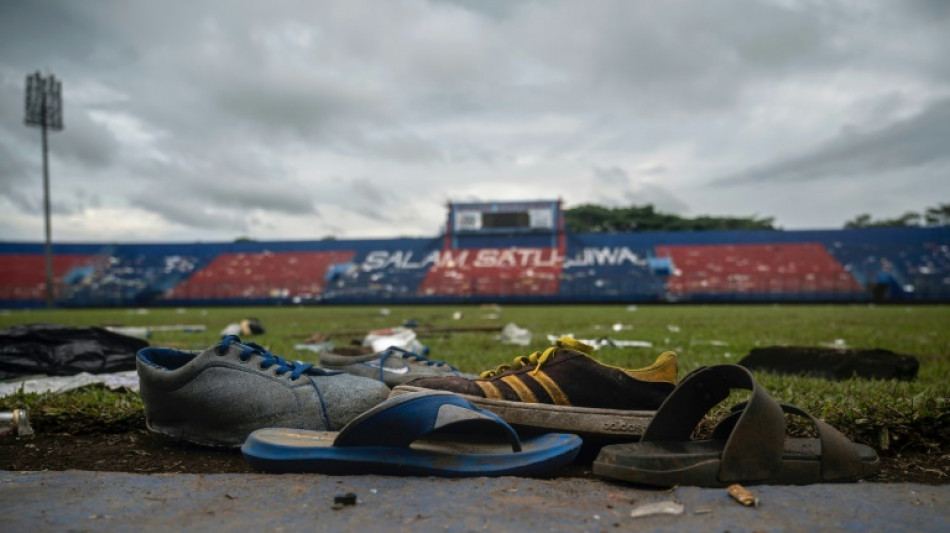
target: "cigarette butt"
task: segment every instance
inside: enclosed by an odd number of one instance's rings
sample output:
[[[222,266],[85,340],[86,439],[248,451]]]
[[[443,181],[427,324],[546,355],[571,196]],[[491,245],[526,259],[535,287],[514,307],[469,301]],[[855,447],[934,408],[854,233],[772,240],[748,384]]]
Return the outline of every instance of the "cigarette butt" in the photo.
[[[745,506],[753,506],[757,507],[759,504],[759,500],[749,491],[739,484],[733,484],[727,488],[728,494],[736,501]]]

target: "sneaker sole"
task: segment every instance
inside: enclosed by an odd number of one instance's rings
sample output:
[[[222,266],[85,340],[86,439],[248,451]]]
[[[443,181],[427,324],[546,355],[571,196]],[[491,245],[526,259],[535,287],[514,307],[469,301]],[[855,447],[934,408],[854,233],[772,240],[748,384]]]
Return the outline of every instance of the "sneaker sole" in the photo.
[[[638,439],[652,420],[656,412],[652,410],[625,410],[556,405],[539,403],[528,403],[495,399],[459,394],[463,398],[478,406],[494,413],[510,424],[524,427],[548,431],[576,433],[581,436],[596,437],[611,440]],[[394,387],[389,397],[426,390],[425,388],[407,385]]]
[[[167,438],[179,441],[182,441],[201,446],[216,448],[238,448],[243,444],[243,440],[236,443],[223,443],[219,441],[211,440],[203,438],[190,433],[162,428],[152,425],[146,421],[146,426],[147,430],[154,434]]]

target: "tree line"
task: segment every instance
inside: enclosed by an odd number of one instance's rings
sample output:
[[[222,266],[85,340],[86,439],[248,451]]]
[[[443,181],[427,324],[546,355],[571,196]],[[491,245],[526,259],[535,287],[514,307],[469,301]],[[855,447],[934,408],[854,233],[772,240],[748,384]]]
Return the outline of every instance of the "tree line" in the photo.
[[[648,231],[699,231],[722,230],[781,230],[774,224],[774,217],[723,217],[702,215],[694,218],[682,217],[673,214],[658,212],[652,204],[624,207],[608,207],[592,204],[584,204],[564,210],[565,224],[572,231],[578,233],[625,232]],[[938,206],[927,208],[923,213],[909,212],[899,217],[891,219],[876,219],[868,214],[859,215],[844,224],[844,229],[876,227],[909,227],[950,225],[950,204],[939,204]]]

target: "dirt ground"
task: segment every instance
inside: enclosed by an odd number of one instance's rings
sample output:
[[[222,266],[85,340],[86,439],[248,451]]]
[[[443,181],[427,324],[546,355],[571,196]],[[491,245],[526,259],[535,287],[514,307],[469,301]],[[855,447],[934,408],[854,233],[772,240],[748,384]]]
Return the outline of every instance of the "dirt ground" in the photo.
[[[139,473],[241,473],[254,471],[244,461],[238,449],[207,448],[174,441],[151,434],[144,430],[133,430],[122,433],[88,434],[79,435],[59,434],[42,434],[24,437],[0,436],[0,470],[17,471],[42,471],[82,470]],[[943,449],[931,452],[913,451],[881,457],[882,470],[876,477],[866,480],[873,482],[914,482],[937,485],[950,483],[950,455]],[[561,474],[572,477],[593,477],[588,466],[594,455],[586,452],[577,463]]]

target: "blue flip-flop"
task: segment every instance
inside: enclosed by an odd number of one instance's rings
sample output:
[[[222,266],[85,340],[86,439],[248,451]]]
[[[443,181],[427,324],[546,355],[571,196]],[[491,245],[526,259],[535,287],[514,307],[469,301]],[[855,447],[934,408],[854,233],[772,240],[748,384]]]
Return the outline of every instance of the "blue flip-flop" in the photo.
[[[572,462],[580,450],[581,438],[573,434],[549,433],[521,440],[513,428],[495,414],[477,407],[454,393],[435,391],[424,391],[391,398],[355,418],[339,432],[330,432],[277,428],[259,429],[250,434],[242,447],[243,456],[252,467],[269,472],[312,472],[330,474],[366,474],[444,476],[455,477],[516,475],[542,477]]]

